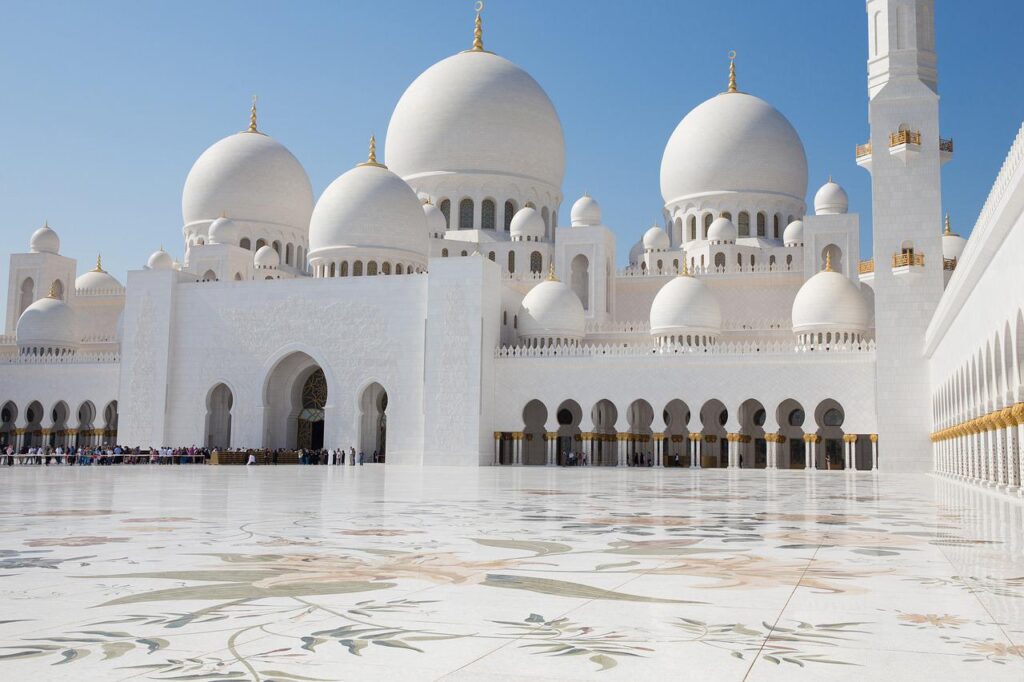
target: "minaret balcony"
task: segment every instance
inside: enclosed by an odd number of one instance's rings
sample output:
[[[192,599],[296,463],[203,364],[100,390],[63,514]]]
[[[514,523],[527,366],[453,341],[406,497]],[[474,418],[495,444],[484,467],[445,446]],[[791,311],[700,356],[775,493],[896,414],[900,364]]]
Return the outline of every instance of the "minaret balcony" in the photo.
[[[910,158],[914,157],[920,152],[921,144],[921,135],[919,131],[902,130],[890,134],[889,139],[889,151],[891,155],[897,158],[906,164]]]
[[[871,142],[870,141],[864,144],[856,145],[855,152],[856,163],[860,166],[865,168],[870,171],[872,150]]]
[[[943,165],[952,159],[953,155],[954,147],[952,138],[947,139],[943,138],[939,138],[940,165]]]
[[[892,258],[892,267],[894,274],[921,272],[925,264],[924,254],[911,252],[895,253]]]

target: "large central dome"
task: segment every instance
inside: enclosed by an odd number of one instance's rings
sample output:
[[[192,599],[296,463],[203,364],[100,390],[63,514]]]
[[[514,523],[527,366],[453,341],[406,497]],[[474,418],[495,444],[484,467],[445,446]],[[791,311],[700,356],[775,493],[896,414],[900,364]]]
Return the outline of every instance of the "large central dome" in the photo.
[[[471,50],[454,55],[431,66],[410,85],[396,106],[389,125],[386,143],[386,162],[389,168],[408,182],[427,175],[454,173],[505,175],[531,179],[560,189],[564,173],[565,155],[562,127],[551,101],[540,86],[528,73],[504,58],[483,50]]]
[[[680,122],[667,143],[662,160],[660,179],[662,196],[667,206],[691,197],[727,192],[777,194],[803,203],[807,186],[807,162],[802,142],[790,122],[775,108],[760,98],[740,92],[727,92],[716,96],[697,106]]]

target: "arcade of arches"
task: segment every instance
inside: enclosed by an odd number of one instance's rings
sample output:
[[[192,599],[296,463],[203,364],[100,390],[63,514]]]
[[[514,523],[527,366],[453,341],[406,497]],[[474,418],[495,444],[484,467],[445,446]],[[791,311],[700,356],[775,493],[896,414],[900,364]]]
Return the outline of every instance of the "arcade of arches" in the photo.
[[[9,445],[17,449],[33,447],[89,447],[116,441],[118,421],[118,410],[117,401],[109,401],[100,413],[92,401],[85,400],[73,412],[67,401],[60,400],[47,409],[37,400],[20,407],[13,401],[7,401],[0,409],[0,447],[5,448]]]
[[[576,400],[567,400],[558,405],[551,416],[543,401],[534,399],[523,407],[521,431],[494,433],[494,464],[565,466],[572,463],[596,466],[635,466],[705,468],[752,468],[826,470],[874,470],[878,468],[877,434],[849,433],[843,429],[845,414],[842,405],[831,399],[823,400],[808,413],[799,401],[788,398],[775,407],[775,422],[781,425],[775,432],[765,432],[768,412],[760,402],[750,398],[736,407],[739,429],[727,430],[730,419],[729,408],[719,400],[708,400],[694,414],[684,400],[676,399],[661,407],[661,430],[655,431],[654,406],[642,399],[630,403],[621,417],[611,400],[599,400],[588,409],[590,429],[584,432],[583,408]],[[549,430],[548,424],[556,425],[556,430]]]

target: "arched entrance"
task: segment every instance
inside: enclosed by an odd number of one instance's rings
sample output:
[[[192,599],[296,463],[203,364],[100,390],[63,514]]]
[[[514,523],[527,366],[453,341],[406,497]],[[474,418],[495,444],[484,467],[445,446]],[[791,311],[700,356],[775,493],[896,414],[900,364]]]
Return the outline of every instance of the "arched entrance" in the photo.
[[[815,422],[817,426],[817,434],[821,439],[818,449],[817,460],[817,468],[832,469],[845,469],[845,457],[842,426],[845,420],[845,414],[841,405],[833,399],[826,399],[819,404],[815,411]]]
[[[94,443],[94,422],[96,418],[96,409],[92,402],[87,400],[81,404],[78,410],[78,421],[77,430],[78,434],[77,445],[85,447],[91,447]]]
[[[326,377],[322,369],[310,355],[297,351],[281,359],[269,373],[264,388],[264,448],[319,448],[323,446],[325,422],[325,410],[328,393]]]
[[[708,401],[702,406],[700,416],[703,437],[699,454],[702,468],[722,468],[728,465],[728,445],[725,426],[728,419],[728,411],[725,406],[720,400],[714,399]]]
[[[52,408],[51,415],[52,427],[48,442],[53,447],[66,445],[66,436],[67,422],[70,415],[70,410],[65,401],[60,401]]]
[[[524,437],[522,445],[522,464],[527,465],[544,465],[546,461],[546,443],[544,436],[546,431],[547,409],[540,400],[533,399],[523,409]]]
[[[116,400],[107,404],[104,410],[104,424],[103,443],[113,444],[117,442],[118,414],[118,408]]]
[[[786,399],[778,406],[776,417],[779,428],[779,434],[787,440],[779,445],[777,468],[784,469],[805,469],[805,461],[806,445],[803,439],[804,433],[803,427],[806,420],[806,415],[802,406],[799,402],[793,399]]]
[[[387,430],[386,411],[388,403],[388,396],[386,390],[379,384],[375,382],[365,388],[360,399],[360,445],[359,450],[364,454],[366,462],[384,463],[386,454],[386,436]]]
[[[556,415],[558,426],[558,434],[556,450],[556,464],[563,466],[568,463],[566,455],[571,452],[578,452],[582,449],[579,437],[581,433],[580,425],[582,418],[582,409],[576,401],[570,399],[565,401],[557,408]]]
[[[9,400],[0,410],[0,446],[5,447],[10,444],[13,444],[16,425],[15,423],[18,415],[17,405]]]
[[[231,423],[232,419],[231,410],[233,406],[233,396],[229,386],[219,382],[209,393],[207,397],[206,427],[205,446],[211,449],[225,449],[230,447],[231,441]]]
[[[673,399],[666,406],[663,413],[663,418],[666,425],[665,433],[666,438],[664,466],[669,467],[690,467],[690,460],[688,443],[690,410],[686,403],[680,399]]]
[[[748,399],[741,404],[739,409],[740,433],[747,438],[740,445],[740,460],[742,468],[767,468],[767,445],[764,428],[766,421],[766,411],[763,405],[756,399]]]
[[[614,404],[609,399],[600,399],[591,410],[591,418],[594,428],[593,450],[591,461],[594,466],[616,466],[618,462],[618,447],[617,432],[615,427],[618,417],[618,412]]]
[[[653,408],[646,400],[638,399],[628,406],[626,414],[629,427],[630,438],[627,450],[627,465],[632,466],[651,466],[653,462],[653,445],[651,437],[653,433],[651,426],[654,418]]]
[[[24,445],[31,447],[37,447],[43,445],[42,438],[42,421],[44,413],[43,406],[37,401],[33,401],[28,407],[26,411],[26,431]]]

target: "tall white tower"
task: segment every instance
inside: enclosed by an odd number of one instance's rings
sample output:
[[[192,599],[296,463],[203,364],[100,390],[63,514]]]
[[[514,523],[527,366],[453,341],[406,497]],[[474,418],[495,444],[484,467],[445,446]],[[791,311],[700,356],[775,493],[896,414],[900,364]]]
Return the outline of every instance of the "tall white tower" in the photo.
[[[876,338],[878,342],[876,394],[880,468],[892,471],[924,471],[931,467],[929,435],[932,429],[928,372],[922,350],[925,331],[943,291],[943,264],[941,242],[941,165],[951,154],[951,144],[940,140],[939,127],[933,0],[867,0],[869,39],[868,74],[870,147],[858,147],[858,162],[869,169],[872,179],[873,241]]]

